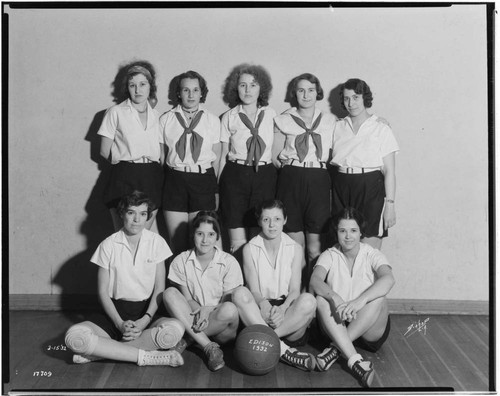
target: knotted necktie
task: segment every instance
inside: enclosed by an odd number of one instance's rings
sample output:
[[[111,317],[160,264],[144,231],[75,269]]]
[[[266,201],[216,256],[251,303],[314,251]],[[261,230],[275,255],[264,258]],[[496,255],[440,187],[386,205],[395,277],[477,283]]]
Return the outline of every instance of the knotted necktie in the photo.
[[[246,142],[248,154],[247,153],[246,165],[254,164],[256,172],[258,170],[258,166],[260,159],[265,151],[266,145],[263,139],[258,134],[258,130],[263,120],[265,111],[263,109],[258,116],[255,126],[253,126],[247,115],[241,112],[237,113],[244,124],[250,131],[252,135]]]
[[[307,128],[303,120],[291,114],[290,114],[293,119],[299,126],[305,130],[305,132],[297,136],[295,140],[295,146],[300,162],[303,162],[309,150],[309,136],[312,136],[313,142],[316,148],[316,155],[319,161],[321,160],[322,152],[322,145],[321,138],[320,134],[313,132],[317,128],[321,121],[322,115],[321,112],[310,129]]]
[[[186,143],[188,134],[192,134],[191,139],[190,146],[193,159],[196,164],[200,155],[202,145],[203,141],[203,137],[193,130],[199,123],[204,111],[200,110],[193,119],[189,127],[187,127],[185,122],[180,113],[176,112],[174,113],[176,116],[179,122],[184,129],[183,133],[180,137],[175,146],[176,151],[183,162],[186,155]]]

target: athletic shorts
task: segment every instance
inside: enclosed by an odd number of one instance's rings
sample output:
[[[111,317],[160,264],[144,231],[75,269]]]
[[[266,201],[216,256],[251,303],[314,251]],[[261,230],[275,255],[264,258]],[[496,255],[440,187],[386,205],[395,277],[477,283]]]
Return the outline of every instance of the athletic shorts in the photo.
[[[310,233],[320,234],[327,231],[327,224],[331,214],[330,209],[330,202],[331,182],[327,170],[319,168],[302,168],[289,165],[285,165],[280,171],[277,190],[277,199],[282,201],[287,211],[287,222],[284,228],[285,232],[295,232],[306,231]]]
[[[264,201],[273,199],[275,198],[277,175],[277,169],[272,163],[265,165],[259,165],[257,173],[253,166],[237,164],[231,161],[227,161],[222,172],[220,180],[220,205],[221,213],[224,223],[227,228],[240,228],[259,227],[255,215],[255,210],[258,205]]]
[[[377,171],[361,174],[346,174],[338,172],[334,167],[330,172],[332,183],[333,197],[332,210],[333,216],[346,207],[354,207],[362,213],[366,221],[363,237],[386,237],[388,234],[383,225],[383,212],[385,201],[385,190],[384,177],[381,171]]]
[[[104,194],[104,202],[108,208],[116,208],[120,200],[123,196],[131,193],[136,190],[146,193],[148,197],[155,205],[157,209],[161,205],[161,192],[163,181],[163,171],[161,166],[158,162],[148,163],[133,163],[122,161],[114,165],[112,165],[110,179]]]
[[[195,173],[179,171],[167,167],[165,173],[165,180],[163,190],[162,206],[163,210],[182,212],[196,212],[202,210],[215,210],[216,206],[215,196],[218,189],[214,168],[210,168],[204,173]]]
[[[382,336],[376,341],[367,341],[365,340],[361,337],[357,339],[354,343],[354,345],[373,353],[377,352],[387,339],[390,331],[390,316],[388,316],[386,327]]]
[[[138,301],[140,302],[121,300],[117,300],[111,299],[118,313],[123,320],[137,320],[144,316],[148,308],[150,300]],[[101,327],[113,340],[122,340],[122,334],[120,330],[116,328],[113,322],[103,311],[99,313],[90,314],[89,321]],[[153,319],[151,321],[152,324]]]

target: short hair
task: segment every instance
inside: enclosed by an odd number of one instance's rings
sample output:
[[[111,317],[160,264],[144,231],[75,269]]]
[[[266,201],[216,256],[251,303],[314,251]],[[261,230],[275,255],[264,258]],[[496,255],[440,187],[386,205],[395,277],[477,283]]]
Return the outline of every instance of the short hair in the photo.
[[[259,107],[267,106],[269,103],[269,99],[272,89],[272,84],[270,75],[263,66],[244,63],[234,67],[226,79],[223,88],[223,101],[232,108],[242,103],[238,93],[238,85],[240,76],[244,74],[248,74],[253,76],[259,85],[260,89],[259,97],[257,103]]]
[[[363,236],[366,224],[365,219],[362,213],[356,209],[352,207],[345,207],[333,217],[331,224],[331,231],[333,231],[334,235],[337,233],[339,224],[341,220],[355,220],[358,225],[360,229],[361,234]]]
[[[150,91],[148,99],[156,99],[157,86],[156,85],[156,73],[155,69],[151,63],[144,60],[135,61],[125,65],[123,69],[124,71],[121,88],[122,94],[124,98],[129,98],[130,96],[128,89],[128,83],[135,75],[139,74],[143,74],[146,78],[150,86]],[[140,68],[146,69],[143,73],[139,72]]]
[[[340,102],[343,109],[347,110],[344,104],[344,90],[353,90],[356,94],[360,94],[362,95],[365,108],[369,108],[372,106],[373,96],[371,89],[365,81],[355,78],[353,78],[348,80],[340,86],[340,90],[339,94],[340,98]]]
[[[206,80],[198,73],[195,71],[189,70],[173,78],[169,86],[169,103],[174,106],[181,104],[180,94],[181,86],[181,81],[186,78],[193,79],[197,79],[201,90],[201,94],[200,103],[205,103],[206,98],[209,91],[208,89]]]
[[[286,209],[282,201],[275,199],[273,200],[268,200],[264,201],[258,205],[257,206],[255,210],[255,215],[257,219],[258,220],[259,220],[262,214],[265,209],[272,209],[276,208],[281,210],[285,219],[287,218],[287,214]]]
[[[290,103],[294,107],[298,107],[298,102],[296,97],[296,93],[298,84],[301,80],[305,80],[311,82],[309,83],[315,84],[317,93],[316,100],[322,100],[324,97],[324,91],[322,87],[318,78],[314,75],[310,73],[304,73],[300,75],[293,78],[288,85],[286,97],[286,101]]]
[[[137,207],[147,203],[148,221],[151,217],[153,212],[156,208],[155,204],[150,200],[146,193],[136,190],[131,193],[123,196],[120,200],[116,209],[121,218],[129,208],[133,206]]]
[[[192,223],[192,238],[194,238],[194,234],[201,224],[204,223],[211,224],[213,228],[217,235],[217,240],[219,240],[221,236],[221,229],[220,224],[217,213],[215,211],[211,211],[201,210],[196,215]]]

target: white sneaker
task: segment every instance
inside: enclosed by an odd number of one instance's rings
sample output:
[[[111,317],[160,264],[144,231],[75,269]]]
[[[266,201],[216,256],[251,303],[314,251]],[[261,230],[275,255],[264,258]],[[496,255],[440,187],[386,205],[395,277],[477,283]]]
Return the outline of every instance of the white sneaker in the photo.
[[[174,350],[164,351],[146,351],[139,349],[138,363],[136,363],[140,366],[147,366],[164,365],[173,367],[177,367],[183,365],[184,361],[181,355],[178,351]]]
[[[89,363],[93,361],[103,360],[103,358],[95,357],[94,356],[86,355],[74,354],[73,357],[73,363],[78,364],[82,364]]]

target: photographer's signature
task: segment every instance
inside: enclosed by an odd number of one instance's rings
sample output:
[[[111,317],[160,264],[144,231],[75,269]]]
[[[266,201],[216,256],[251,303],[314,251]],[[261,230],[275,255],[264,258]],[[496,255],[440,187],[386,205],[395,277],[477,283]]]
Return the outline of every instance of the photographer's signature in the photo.
[[[416,333],[417,332],[423,332],[425,336],[426,335],[427,325],[428,320],[429,322],[429,318],[426,318],[426,319],[422,321],[418,320],[417,322],[413,322],[410,326],[408,326],[407,330],[404,335],[408,337]]]

